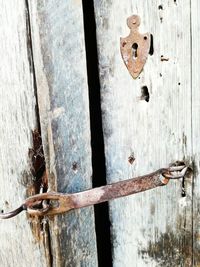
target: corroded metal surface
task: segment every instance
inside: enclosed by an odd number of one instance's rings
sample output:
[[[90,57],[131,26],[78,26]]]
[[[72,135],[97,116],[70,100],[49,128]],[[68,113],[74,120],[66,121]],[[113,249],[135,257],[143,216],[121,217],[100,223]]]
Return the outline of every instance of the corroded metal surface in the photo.
[[[127,20],[127,24],[130,29],[130,34],[126,37],[124,38],[120,38],[120,48],[122,57],[124,62],[130,73],[134,79],[138,77],[138,76],[142,70],[147,59],[148,54],[150,49],[150,33],[142,34],[138,33],[138,28],[140,24],[140,17],[136,15],[131,15]]]
[[[73,201],[75,205],[75,208],[77,208],[91,205],[99,203],[122,197],[141,192],[152,189],[156,187],[165,185],[162,180],[162,176],[163,170],[161,169],[151,174],[127,180],[121,181],[108,185],[96,188],[82,192],[74,194],[73,195]]]
[[[185,175],[188,167],[184,166],[174,166],[167,168],[160,169],[152,173],[142,176],[126,180],[121,181],[103,186],[71,194],[66,194],[51,192],[40,194],[35,195],[27,199],[24,204],[17,209],[11,212],[0,215],[0,218],[3,219],[10,218],[15,216],[23,210],[27,210],[30,215],[44,216],[45,215],[53,215],[66,212],[72,209],[76,209],[89,206],[122,197],[141,192],[165,185],[168,183],[169,179],[174,179],[183,178]]]

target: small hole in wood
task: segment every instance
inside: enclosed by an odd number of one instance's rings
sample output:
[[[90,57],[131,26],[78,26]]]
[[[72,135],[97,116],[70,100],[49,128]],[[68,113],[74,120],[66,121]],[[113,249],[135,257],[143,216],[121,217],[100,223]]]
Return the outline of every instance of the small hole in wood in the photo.
[[[1,213],[4,213],[4,210],[2,208]]]
[[[73,171],[77,171],[78,166],[77,162],[74,162],[72,165],[72,167]]]
[[[159,10],[163,10],[163,6],[161,5],[159,5],[158,8]]]
[[[154,54],[154,47],[153,40],[153,36],[154,35],[150,34],[150,45],[149,54],[152,55]]]
[[[179,81],[178,83],[179,87],[181,84]]]
[[[141,100],[146,100],[144,101],[149,102],[150,98],[149,91],[148,92],[148,87],[146,86],[142,86],[141,91]]]
[[[147,36],[144,36],[144,40],[147,40]]]
[[[161,60],[162,62],[167,61],[169,61],[169,58],[165,57],[162,55],[161,56]],[[174,64],[175,64],[175,63],[174,62]]]
[[[132,165],[135,160],[135,158],[133,154],[131,154],[128,159],[128,162]]]

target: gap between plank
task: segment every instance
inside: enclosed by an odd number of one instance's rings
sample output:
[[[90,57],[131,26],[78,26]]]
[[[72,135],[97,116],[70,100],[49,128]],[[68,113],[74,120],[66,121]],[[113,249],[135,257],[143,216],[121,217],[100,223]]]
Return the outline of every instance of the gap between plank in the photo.
[[[96,28],[93,1],[82,0],[84,24],[86,53],[87,69],[88,80],[89,96],[90,122],[91,134],[92,159],[93,179],[93,187],[101,186],[106,184],[106,172],[105,161],[104,144],[103,133],[102,120],[101,107],[100,86],[98,64],[97,44],[96,35]],[[102,203],[94,207],[95,215],[95,223],[97,242],[98,257],[98,261],[99,267],[105,267],[103,266],[111,267],[112,264],[111,242],[109,212],[108,203]]]

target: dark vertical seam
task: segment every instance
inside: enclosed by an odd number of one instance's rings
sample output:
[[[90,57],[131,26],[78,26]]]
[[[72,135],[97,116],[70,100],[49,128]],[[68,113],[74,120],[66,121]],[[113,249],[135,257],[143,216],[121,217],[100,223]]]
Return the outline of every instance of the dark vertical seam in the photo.
[[[97,41],[96,34],[96,25],[95,20],[94,5],[93,1],[82,0],[83,12],[84,26],[85,38],[86,56],[87,72],[88,80],[89,100],[90,118],[91,138],[92,158],[93,180],[93,187],[101,186],[106,184],[106,170],[105,161],[104,142],[102,121],[101,104],[100,85],[98,63]],[[99,267],[112,266],[112,259],[110,231],[110,225],[108,203],[102,203],[94,207],[95,217],[95,223],[97,242],[98,261]]]

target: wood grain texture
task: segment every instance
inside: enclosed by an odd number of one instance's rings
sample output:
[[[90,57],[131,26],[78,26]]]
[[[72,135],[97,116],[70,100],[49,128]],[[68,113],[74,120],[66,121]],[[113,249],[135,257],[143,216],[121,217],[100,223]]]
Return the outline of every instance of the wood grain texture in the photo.
[[[34,92],[33,73],[32,64],[30,56],[30,48],[27,15],[27,9],[24,1],[12,0],[14,1],[0,1],[0,56],[1,60],[0,73],[0,171],[0,209],[2,213],[13,209],[22,204],[27,195],[26,194],[27,186],[33,183],[28,158],[28,151],[32,146],[32,137],[31,130],[34,130],[37,126],[35,108],[36,102]],[[26,214],[24,213],[12,219],[0,221],[0,235],[1,239],[0,246],[0,265],[8,267],[14,266],[19,267],[35,266],[42,267],[46,266],[46,262],[45,253],[43,245],[36,240],[32,233]],[[34,225],[34,220],[31,224]]]
[[[193,202],[193,225],[194,233],[193,240],[194,256],[193,254],[194,259],[193,266],[198,267],[200,266],[200,212],[199,208],[200,200],[200,147],[199,143],[200,129],[200,96],[199,91],[200,79],[199,75],[200,57],[199,53],[200,53],[199,41],[200,39],[200,30],[199,26],[200,20],[200,2],[196,0],[191,2],[191,36],[192,50],[191,48],[192,68],[192,130],[193,152],[194,176]]]
[[[103,127],[105,142],[105,148],[107,179],[108,183],[134,176],[141,175],[165,166],[177,160],[184,160],[189,161],[192,155],[191,126],[191,91],[190,44],[190,1],[139,1],[94,0],[95,8],[101,90]],[[192,180],[188,178],[185,184],[186,197],[181,197],[181,181],[172,181],[165,187],[126,198],[110,202],[110,213],[113,249],[113,267],[170,266],[191,266],[192,262]],[[125,37],[130,33],[126,23],[126,18],[135,13],[141,17],[141,25],[140,29],[141,33],[149,32],[153,34],[154,44],[154,56],[149,56],[143,71],[137,80],[133,80],[126,68],[120,54],[120,37]],[[147,85],[150,97],[149,102],[141,99],[141,87]],[[131,164],[128,159],[132,154],[136,160]],[[161,56],[169,60],[161,62]]]
[[[29,1],[31,17],[34,56],[40,113],[41,124],[45,154],[50,182],[50,190],[53,189],[59,192],[77,192],[91,187],[91,178],[92,174],[91,165],[90,135],[89,112],[87,78],[85,54],[83,22],[82,5],[81,1],[67,0],[69,1],[59,0],[55,1]],[[50,230],[52,261],[52,266],[89,266],[93,267],[97,266],[97,255],[93,208],[91,207],[80,210],[73,211],[61,216],[57,216],[50,224]]]

